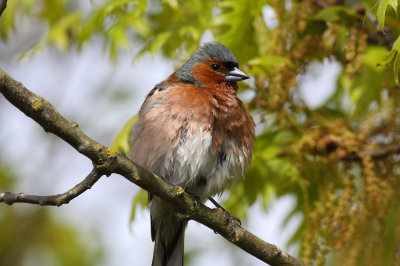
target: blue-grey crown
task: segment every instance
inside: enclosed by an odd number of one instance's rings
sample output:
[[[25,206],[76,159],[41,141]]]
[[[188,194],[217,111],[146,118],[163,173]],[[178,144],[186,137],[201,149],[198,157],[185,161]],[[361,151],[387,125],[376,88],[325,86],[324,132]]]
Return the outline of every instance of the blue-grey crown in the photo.
[[[220,43],[214,42],[209,42],[202,44],[200,48],[195,52],[191,56],[177,71],[176,73],[179,79],[184,82],[188,83],[192,83],[203,86],[197,82],[194,78],[191,72],[194,65],[198,63],[203,62],[209,59],[214,59],[222,61],[224,63],[230,63],[236,66],[238,65],[237,61],[235,57],[232,53],[227,47]]]

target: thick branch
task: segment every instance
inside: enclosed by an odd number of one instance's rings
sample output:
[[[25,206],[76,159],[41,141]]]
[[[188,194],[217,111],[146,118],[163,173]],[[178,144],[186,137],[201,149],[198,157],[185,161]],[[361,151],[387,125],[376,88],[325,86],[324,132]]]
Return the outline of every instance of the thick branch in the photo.
[[[78,184],[73,188],[62,194],[58,194],[54,195],[46,196],[31,195],[23,193],[13,194],[9,192],[4,191],[0,191],[0,202],[3,202],[11,206],[14,203],[26,203],[37,204],[42,206],[46,205],[55,206],[60,206],[64,204],[67,204],[73,199],[92,187],[99,179],[103,174],[95,167],[84,180]]]
[[[180,217],[184,219],[191,219],[201,223],[213,230],[234,244],[263,261],[272,265],[305,265],[302,261],[291,256],[274,245],[267,243],[240,226],[236,226],[236,234],[233,234],[231,226],[227,223],[224,214],[217,209],[211,209],[202,204],[195,203],[190,195],[189,195],[180,187],[172,185],[143,168],[129,159],[123,154],[119,154],[112,150],[91,139],[80,130],[77,123],[67,120],[59,114],[51,104],[40,96],[35,94],[28,90],[20,83],[14,80],[0,69],[0,92],[15,106],[42,126],[46,131],[51,132],[66,141],[78,151],[92,160],[94,164],[101,168],[103,173],[107,174],[114,173],[118,173],[137,185],[155,195],[173,204],[181,213]],[[18,200],[22,198],[15,197],[13,203],[20,202],[36,203],[32,200]],[[4,196],[1,196],[0,201],[4,201]],[[98,180],[93,180],[93,184]]]

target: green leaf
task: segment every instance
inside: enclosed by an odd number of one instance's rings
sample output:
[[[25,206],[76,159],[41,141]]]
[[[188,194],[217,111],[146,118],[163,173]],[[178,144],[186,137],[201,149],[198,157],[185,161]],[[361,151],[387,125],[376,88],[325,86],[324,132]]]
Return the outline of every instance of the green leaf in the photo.
[[[386,65],[390,63],[395,57],[397,53],[397,51],[393,49],[389,51],[383,59],[378,61],[377,64],[377,66]]]
[[[56,47],[62,51],[66,51],[69,48],[70,44],[70,36],[73,29],[77,29],[76,25],[78,24],[81,19],[81,14],[78,10],[77,12],[71,13],[70,14],[63,17],[59,20],[57,22],[51,29],[48,36],[48,42],[53,44],[57,46]]]
[[[163,3],[168,4],[172,9],[176,9],[180,7],[179,6],[178,0],[163,0]]]
[[[6,40],[10,31],[15,29],[15,19],[16,13],[18,10],[18,2],[19,1],[15,0],[14,1],[10,1],[7,3],[7,7],[0,18],[0,34],[2,39]]]
[[[297,169],[293,164],[289,158],[280,157],[279,155],[283,149],[287,147],[289,142],[290,143],[295,140],[296,136],[291,132],[286,130],[276,131],[268,131],[258,136],[255,145],[255,152],[254,157],[246,178],[242,183],[244,195],[237,200],[243,201],[246,198],[246,203],[250,205],[254,203],[259,195],[260,196],[265,207],[280,191],[284,190],[295,182],[299,177],[299,173]]]
[[[252,59],[248,61],[248,64],[252,67],[250,71],[248,72],[251,74],[262,74],[269,71],[271,69],[275,69],[273,68],[287,65],[285,66],[293,67],[294,65],[290,59],[286,57],[274,56],[260,56],[262,57],[257,57]]]
[[[130,219],[130,223],[132,223],[134,221],[136,212],[138,208],[139,207],[143,208],[141,209],[148,207],[148,194],[146,190],[140,189],[135,196],[132,202],[132,205]]]
[[[399,57],[400,47],[400,37],[398,37],[394,43],[391,50],[388,52],[386,54],[381,60],[377,60],[378,63],[375,65],[379,66],[382,65],[386,65],[393,61],[394,61],[394,69],[393,67],[395,83],[398,84],[399,84],[399,80],[398,75],[399,77],[400,61]]]
[[[244,62],[255,56],[257,53],[256,48],[258,47],[250,44],[256,39],[254,26],[257,18],[262,17],[262,6],[268,3],[265,1],[248,1],[226,0],[220,2],[219,7],[221,11],[219,15],[214,17],[213,24],[215,27],[215,31],[216,41],[223,43],[232,50],[239,62]]]
[[[353,84],[350,92],[350,96],[351,100],[355,103],[356,108],[354,114],[357,116],[364,115],[368,113],[368,108],[370,107],[371,103],[375,102],[379,105],[381,100],[382,84],[384,77],[384,69],[377,66],[376,62],[380,60],[387,51],[384,47],[370,47],[366,52],[363,59],[363,65],[360,73],[357,77]]]
[[[338,22],[352,22],[355,20],[360,18],[360,17],[354,9],[352,9],[342,6],[330,6],[332,7],[325,8],[320,11],[311,19],[316,20],[324,21],[329,23]]]
[[[377,63],[383,57],[386,52],[387,54],[387,49],[383,47],[379,46],[370,46],[365,53],[363,59],[363,64],[371,67],[375,69],[374,70],[378,72],[382,72],[384,70],[378,66]],[[400,41],[399,44],[400,46]]]
[[[168,32],[164,32],[158,35],[147,43],[136,56],[135,59],[136,60],[140,59],[143,56],[145,52],[150,52],[151,55],[154,56],[168,40],[171,36],[171,32],[167,31]]]
[[[115,26],[117,27],[112,27],[108,33],[109,37],[108,36],[109,41],[110,49],[109,47],[110,53],[110,57],[114,62],[115,60],[116,62],[118,49],[127,49],[129,46],[129,40],[123,27],[119,27]]]
[[[379,3],[377,11],[377,16],[380,29],[383,31],[384,27],[385,16],[386,10],[388,6],[392,7],[396,13],[397,14],[398,3],[397,0],[380,0]]]
[[[129,141],[131,130],[133,126],[137,121],[138,120],[138,116],[137,114],[128,120],[122,128],[117,134],[113,140],[111,146],[112,149],[117,151],[118,152],[128,153],[129,151],[130,145],[130,141]]]

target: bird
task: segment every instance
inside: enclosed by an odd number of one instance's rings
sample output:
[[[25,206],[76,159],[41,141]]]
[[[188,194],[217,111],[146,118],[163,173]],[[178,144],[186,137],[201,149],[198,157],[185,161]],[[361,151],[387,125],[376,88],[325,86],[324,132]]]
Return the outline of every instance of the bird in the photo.
[[[203,201],[222,192],[234,182],[240,180],[245,174],[251,162],[254,149],[255,133],[255,124],[247,108],[237,96],[238,88],[238,81],[249,79],[249,76],[239,69],[239,65],[233,53],[223,44],[216,42],[206,42],[201,45],[180,68],[163,81],[157,84],[148,94],[140,109],[137,122],[132,128],[130,139],[130,158],[171,184],[179,186],[192,196]],[[148,194],[151,225],[151,236],[154,243],[152,266],[182,266],[184,253],[184,234],[187,222],[177,218],[176,211],[173,205],[156,196]]]

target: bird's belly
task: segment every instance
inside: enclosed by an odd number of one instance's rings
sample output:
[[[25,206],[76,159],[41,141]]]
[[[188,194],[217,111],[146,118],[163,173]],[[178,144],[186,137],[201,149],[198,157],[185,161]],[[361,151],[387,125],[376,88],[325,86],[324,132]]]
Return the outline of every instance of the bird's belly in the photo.
[[[170,183],[181,186],[190,193],[204,199],[221,192],[233,182],[243,176],[249,161],[248,155],[233,137],[227,137],[218,148],[213,143],[212,135],[210,131],[202,132],[199,128],[193,136],[181,139],[172,153],[166,157],[161,170],[161,176],[165,176]]]

